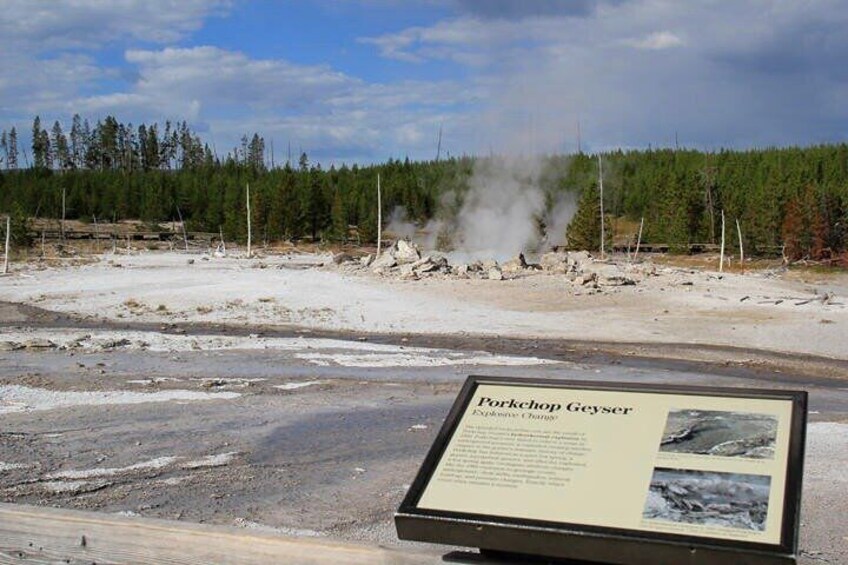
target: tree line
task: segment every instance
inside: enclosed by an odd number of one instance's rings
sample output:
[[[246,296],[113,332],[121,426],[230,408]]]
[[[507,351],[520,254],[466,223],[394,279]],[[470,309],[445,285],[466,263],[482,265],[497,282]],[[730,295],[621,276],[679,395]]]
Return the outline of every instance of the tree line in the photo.
[[[242,143],[221,157],[185,123],[127,125],[110,116],[93,125],[75,115],[66,136],[64,126],[56,121],[48,131],[37,116],[33,121],[30,152],[21,150],[16,129],[0,131],[0,209],[17,217],[61,218],[63,211],[67,219],[110,221],[136,219],[153,222],[185,220],[188,230],[214,232],[222,230],[227,238],[242,239],[246,235],[245,186],[250,183],[253,236],[270,242],[278,239],[340,241],[349,238],[354,225],[360,242],[376,239],[377,210],[376,177],[381,176],[383,219],[398,206],[405,208],[407,220],[420,224],[455,213],[461,205],[477,160],[498,157],[459,157],[428,161],[390,159],[383,164],[323,167],[302,153],[296,162],[268,163],[265,141],[258,133],[240,138]],[[824,259],[845,254],[848,241],[848,144],[718,151],[658,149],[604,152],[604,208],[610,216],[644,222],[643,241],[667,244],[682,251],[692,244],[719,242],[722,211],[730,227],[738,220],[746,253],[783,253],[790,259]],[[600,226],[597,155],[580,154],[543,156],[539,182],[549,211],[564,198],[575,198],[580,205],[569,229],[571,245],[593,248],[600,242],[591,235]],[[539,229],[545,230],[545,218],[538,218]],[[734,232],[730,245],[737,246]]]

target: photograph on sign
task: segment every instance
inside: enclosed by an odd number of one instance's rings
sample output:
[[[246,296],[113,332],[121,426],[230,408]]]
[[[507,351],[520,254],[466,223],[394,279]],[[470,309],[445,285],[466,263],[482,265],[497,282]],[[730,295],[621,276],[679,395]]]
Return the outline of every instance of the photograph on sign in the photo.
[[[748,458],[773,459],[778,425],[778,420],[774,415],[737,412],[682,409],[669,412],[660,447],[661,451],[670,452]]]
[[[761,532],[765,530],[771,480],[769,476],[680,469],[655,468],[643,514],[646,519],[734,528]]]

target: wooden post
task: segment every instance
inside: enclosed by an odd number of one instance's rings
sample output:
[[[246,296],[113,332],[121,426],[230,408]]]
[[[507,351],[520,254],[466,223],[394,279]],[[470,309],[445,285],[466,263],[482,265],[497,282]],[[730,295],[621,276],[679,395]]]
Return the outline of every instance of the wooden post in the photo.
[[[720,264],[719,271],[723,272],[724,259],[725,249],[725,220],[724,209],[721,212],[722,227],[721,236],[720,259]]]
[[[10,246],[10,223],[11,217],[7,215],[6,220],[6,228],[5,247],[5,251],[3,273],[4,275],[8,273],[8,269]]]
[[[643,229],[644,221],[644,217],[642,217],[640,222],[640,226],[637,239],[636,249],[633,257],[634,261],[638,255],[639,250],[640,248],[641,240]]]
[[[744,268],[744,255],[743,242],[741,230],[740,223],[738,218],[736,218],[736,224],[738,236],[740,253],[740,268]]]
[[[247,257],[250,258],[251,256],[251,241],[252,239],[251,222],[250,195],[249,184],[248,182],[246,185],[246,199],[247,221],[248,238],[247,239]]]
[[[62,188],[62,209],[61,232],[61,236],[63,243],[65,240],[65,227],[66,205],[66,190],[64,185]]]
[[[100,248],[99,241],[99,229],[97,221],[96,215],[92,215],[93,221],[94,221],[95,233],[95,241],[96,243],[95,248],[98,252]]]
[[[181,212],[178,205],[176,205],[176,209],[178,213],[178,215],[182,228],[183,235],[184,241],[185,251],[188,252],[187,234],[186,232],[185,223],[182,216],[181,217]]]
[[[605,257],[605,230],[604,213],[603,190],[603,179],[602,158],[600,152],[598,155],[599,170],[600,210],[601,232],[600,251],[602,261]]]
[[[377,177],[377,205],[378,209],[377,234],[377,257],[379,258],[381,250],[381,236],[382,230],[381,223],[381,192],[380,179],[380,175],[378,172]]]

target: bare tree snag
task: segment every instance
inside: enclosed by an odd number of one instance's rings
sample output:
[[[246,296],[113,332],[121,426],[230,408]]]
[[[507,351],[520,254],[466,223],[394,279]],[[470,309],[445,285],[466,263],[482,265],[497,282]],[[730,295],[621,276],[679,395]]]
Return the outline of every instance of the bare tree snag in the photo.
[[[638,234],[636,247],[635,252],[633,257],[634,261],[638,255],[640,247],[643,229],[644,223],[644,217],[642,217],[640,222],[640,226]]]
[[[5,251],[3,273],[4,275],[8,273],[8,269],[10,246],[11,217],[7,215],[6,220],[6,226],[5,247]]]
[[[744,267],[744,255],[743,242],[740,224],[738,217],[736,220],[736,224],[738,236],[740,253],[740,267]]]
[[[381,192],[380,179],[380,175],[378,172],[377,177],[377,235],[377,251],[376,256],[379,257],[381,250],[382,222],[381,215]]]
[[[598,159],[599,171],[600,213],[601,230],[600,251],[602,261],[605,257],[605,232],[604,211],[603,188],[603,178],[602,157],[599,152]]]
[[[721,234],[720,260],[719,272],[723,272],[724,261],[725,249],[725,218],[724,211],[722,209],[721,214],[722,227]]]
[[[247,257],[250,258],[251,256],[251,244],[252,240],[251,221],[250,194],[249,182],[246,185],[246,200],[247,222]]]
[[[176,205],[176,208],[180,222],[182,227],[183,237],[184,241],[185,251],[188,252],[188,248],[187,235],[184,221],[180,210],[178,205]]]

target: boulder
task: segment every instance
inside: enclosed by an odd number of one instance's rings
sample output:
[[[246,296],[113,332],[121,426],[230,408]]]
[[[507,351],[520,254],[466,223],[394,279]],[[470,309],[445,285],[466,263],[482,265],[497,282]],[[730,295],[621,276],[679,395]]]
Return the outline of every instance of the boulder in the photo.
[[[387,252],[382,254],[372,262],[370,266],[376,271],[378,269],[384,270],[393,268],[399,263],[395,258],[390,252]]]
[[[488,270],[487,275],[489,280],[503,280],[504,278],[503,273],[498,266],[494,266]]]
[[[33,338],[27,340],[22,343],[23,347],[27,349],[51,349],[56,347],[56,344],[49,340],[44,338]]]
[[[340,265],[349,262],[354,261],[354,258],[350,254],[342,252],[337,254],[332,257],[332,262],[336,265]]]
[[[568,256],[566,253],[554,252],[550,252],[542,255],[540,259],[540,265],[543,270],[556,273],[564,273],[568,271]]]
[[[601,276],[598,280],[598,284],[602,286],[628,286],[635,285],[636,281],[626,276],[622,275],[614,275],[610,276]]]
[[[374,256],[373,254],[369,254],[360,258],[360,266],[364,268],[366,268],[370,266],[374,260]]]
[[[408,265],[414,270],[419,273],[424,273],[437,270],[440,266],[433,262],[432,258],[428,256],[414,263]],[[407,266],[406,264],[401,267]]]
[[[573,280],[574,284],[582,286],[590,285],[595,285],[597,281],[597,274],[592,272],[579,275]]]
[[[567,262],[569,267],[578,270],[582,270],[584,266],[590,264],[593,260],[591,254],[586,251],[581,251],[577,252],[569,252],[567,256]]]
[[[509,273],[513,274],[524,270],[527,265],[525,260],[523,254],[519,254],[519,256],[513,259],[507,261],[502,264],[501,270],[505,273]]]
[[[481,262],[475,262],[475,265],[478,264],[480,265],[480,270],[487,272],[492,269],[496,268],[500,269],[498,262],[492,259],[488,259]]]
[[[408,263],[413,263],[421,259],[420,253],[415,245],[405,240],[398,240],[391,252],[394,257],[399,264]]]

